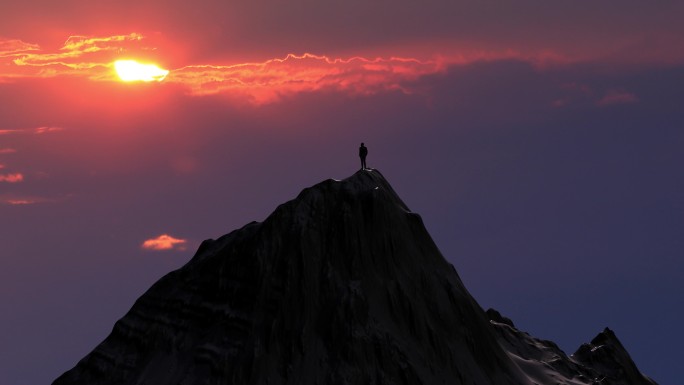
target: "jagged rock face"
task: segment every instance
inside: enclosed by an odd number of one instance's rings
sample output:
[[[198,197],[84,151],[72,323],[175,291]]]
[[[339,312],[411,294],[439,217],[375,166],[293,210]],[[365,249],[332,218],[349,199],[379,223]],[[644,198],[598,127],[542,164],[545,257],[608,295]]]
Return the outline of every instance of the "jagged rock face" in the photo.
[[[502,385],[527,383],[523,374],[503,350],[483,312],[464,287],[454,269],[443,258],[424,227],[419,216],[410,212],[378,171],[366,169],[343,181],[328,180],[303,191],[296,199],[282,205],[262,223],[252,223],[217,240],[204,241],[190,263],[162,278],[145,293],[98,347],[52,384],[156,384],[497,384]]]
[[[531,383],[538,384],[579,385],[657,385],[654,381],[640,373],[636,366],[613,332],[607,328],[588,344],[583,344],[574,355],[568,356],[553,342],[535,338],[526,333],[519,330],[507,318],[503,317],[495,310],[489,309],[486,313],[489,317],[493,328],[502,347],[524,372]]]
[[[575,361],[593,369],[600,374],[601,384],[610,385],[628,384],[639,385],[653,385],[655,382],[641,374],[626,350],[611,329],[606,328],[599,334],[588,344],[584,344],[571,356]]]

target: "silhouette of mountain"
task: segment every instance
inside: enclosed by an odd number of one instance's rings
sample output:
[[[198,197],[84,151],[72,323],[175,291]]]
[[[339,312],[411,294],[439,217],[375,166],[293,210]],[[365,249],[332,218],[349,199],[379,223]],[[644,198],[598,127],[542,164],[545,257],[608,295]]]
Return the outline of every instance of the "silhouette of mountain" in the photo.
[[[657,385],[654,381],[641,374],[627,352],[612,331],[607,328],[592,340],[591,344],[583,344],[573,355],[568,356],[553,342],[535,338],[517,329],[510,319],[503,317],[495,310],[489,309],[487,313],[501,345],[511,358],[525,373],[531,384],[568,384],[625,385]]]
[[[192,259],[183,267],[166,275],[151,287],[115,325],[112,333],[77,365],[54,381],[52,385],[175,384],[488,384],[655,384],[641,375],[612,332],[606,331],[569,358],[553,343],[537,340],[515,329],[512,322],[491,309],[486,314],[466,290],[454,268],[443,258],[417,214],[411,212],[379,172],[368,168],[342,181],[328,180],[303,190],[296,198],[279,206],[263,223],[253,222],[216,240],[204,241]]]

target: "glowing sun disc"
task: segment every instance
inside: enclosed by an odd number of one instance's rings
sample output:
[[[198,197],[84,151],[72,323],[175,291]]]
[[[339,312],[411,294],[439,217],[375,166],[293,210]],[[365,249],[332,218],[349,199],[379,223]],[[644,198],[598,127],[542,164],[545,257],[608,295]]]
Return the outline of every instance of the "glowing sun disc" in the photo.
[[[140,63],[134,60],[117,60],[114,64],[115,69],[120,79],[125,82],[138,81],[150,82],[151,81],[163,81],[169,72],[168,70],[162,69],[153,64],[146,64]]]

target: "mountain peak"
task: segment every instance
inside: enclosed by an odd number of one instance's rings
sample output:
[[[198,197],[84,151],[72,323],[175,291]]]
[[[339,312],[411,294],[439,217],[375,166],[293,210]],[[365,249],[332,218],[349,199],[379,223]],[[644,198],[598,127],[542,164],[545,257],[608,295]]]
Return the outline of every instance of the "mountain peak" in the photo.
[[[281,205],[261,223],[253,222],[216,240],[206,240],[191,261],[154,284],[116,324],[110,336],[71,370],[56,380],[53,384],[151,384],[174,383],[209,384],[230,382],[256,384],[463,384],[467,383],[521,385],[519,369],[509,361],[493,335],[484,314],[435,245],[418,215],[410,211],[378,170],[367,169],[342,180],[327,180],[303,190],[296,198]]]
[[[295,200],[304,199],[311,193],[321,193],[326,192],[338,194],[342,193],[351,195],[368,194],[374,194],[375,197],[389,200],[405,211],[410,211],[379,170],[375,169],[364,169],[356,172],[351,176],[341,180],[331,179],[321,182],[311,187],[304,189]]]
[[[589,367],[593,368],[602,374],[605,379],[603,383],[610,384],[619,384],[650,385],[655,384],[652,380],[643,375],[638,369],[636,365],[614,332],[607,327],[588,343],[582,344],[579,348],[572,356],[575,361]]]
[[[379,187],[391,187],[388,182],[379,170],[370,168],[367,169],[359,170],[350,176],[342,180],[334,180],[340,182],[347,183],[360,189],[363,190],[373,189]]]
[[[497,328],[522,341],[522,333],[516,331],[512,322],[490,324],[484,311],[466,290],[454,268],[443,257],[418,216],[410,211],[379,171],[366,168],[341,181],[330,179],[304,189],[297,197],[281,205],[261,223],[255,221],[215,240],[205,240],[187,265],[164,276],[137,300],[129,312],[115,324],[112,333],[77,365],[54,381],[53,385],[176,384],[213,384],[236,383],[263,385],[366,384],[486,384],[509,385],[531,384],[532,380],[498,338]],[[553,343],[543,343],[545,353],[559,350]],[[489,312],[499,320],[505,320],[499,313]]]
[[[607,327],[605,327],[603,331],[598,334],[597,336],[592,339],[591,344],[597,346],[608,344],[616,346],[623,350],[624,348],[614,332],[614,331]]]

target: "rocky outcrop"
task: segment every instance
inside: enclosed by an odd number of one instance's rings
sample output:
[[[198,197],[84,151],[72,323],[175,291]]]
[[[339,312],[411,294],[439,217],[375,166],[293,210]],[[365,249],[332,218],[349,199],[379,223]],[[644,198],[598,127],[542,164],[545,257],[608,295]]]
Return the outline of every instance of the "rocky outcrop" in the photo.
[[[602,332],[597,335],[590,343],[581,345],[580,348],[570,357],[576,362],[593,369],[598,375],[599,383],[609,385],[627,384],[640,385],[653,385],[656,383],[645,376],[637,369],[636,365],[613,331],[606,327]]]
[[[540,384],[577,385],[581,384],[602,385],[657,385],[654,381],[641,374],[628,354],[613,332],[607,328],[588,344],[583,344],[574,355],[568,356],[553,342],[535,338],[526,333],[519,330],[506,318],[501,316],[496,310],[488,309],[487,315],[501,345],[511,358],[525,373],[531,383]]]

